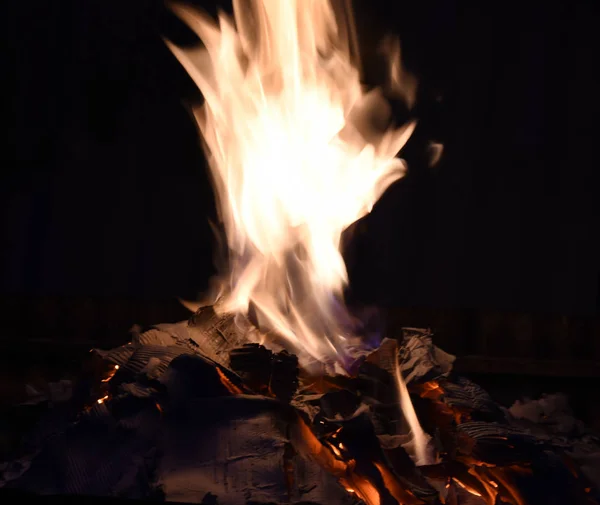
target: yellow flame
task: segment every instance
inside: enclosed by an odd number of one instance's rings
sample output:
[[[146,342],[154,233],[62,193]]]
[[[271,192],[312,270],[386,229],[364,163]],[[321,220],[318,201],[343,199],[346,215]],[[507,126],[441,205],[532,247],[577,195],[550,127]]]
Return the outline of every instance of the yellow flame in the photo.
[[[364,92],[356,62],[356,38],[349,4],[336,11],[328,0],[233,0],[234,19],[220,12],[217,22],[191,8],[175,4],[172,9],[203,40],[204,48],[183,49],[166,42],[202,92],[206,102],[195,112],[208,155],[220,213],[225,228],[230,255],[230,280],[219,310],[246,314],[251,308],[260,327],[284,337],[305,364],[313,360],[343,363],[351,332],[350,319],[341,299],[348,277],[340,249],[341,233],[351,224],[368,213],[388,186],[404,175],[405,163],[395,157],[413,132],[414,121],[396,129],[392,124],[391,108],[380,90]],[[390,88],[398,92],[402,78],[398,44],[390,44]],[[399,96],[408,97],[412,94],[412,82]]]
[[[332,444],[328,444],[329,446],[337,457],[342,457],[342,455],[340,451],[336,446]]]
[[[410,428],[413,439],[414,454],[411,454],[412,458],[417,466],[425,465],[433,463],[432,459],[428,453],[427,447],[430,436],[425,433],[420,424],[413,405],[411,401],[409,392],[401,372],[399,360],[396,360],[395,373],[396,383],[398,391],[401,410]]]

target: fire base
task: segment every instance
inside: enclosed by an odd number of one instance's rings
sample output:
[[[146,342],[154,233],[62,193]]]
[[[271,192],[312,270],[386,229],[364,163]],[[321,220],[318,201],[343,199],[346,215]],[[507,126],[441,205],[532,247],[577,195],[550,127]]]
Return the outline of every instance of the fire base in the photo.
[[[483,389],[452,371],[453,358],[433,345],[429,331],[405,328],[400,342],[388,339],[363,361],[356,376],[310,376],[298,368],[296,356],[247,342],[247,329],[230,315],[218,316],[211,307],[204,307],[187,322],[157,326],[145,332],[134,332],[130,343],[109,351],[95,351],[108,365],[105,377],[94,386],[88,407],[74,419],[45,419],[27,445],[28,454],[5,469],[3,487],[45,494],[79,494],[226,505],[291,503],[298,504],[385,504],[590,505],[599,503],[598,493],[571,456],[573,447],[566,439],[536,432],[495,403]],[[394,372],[399,363],[421,426],[428,435],[427,464],[417,467],[413,462],[414,442],[399,407]]]

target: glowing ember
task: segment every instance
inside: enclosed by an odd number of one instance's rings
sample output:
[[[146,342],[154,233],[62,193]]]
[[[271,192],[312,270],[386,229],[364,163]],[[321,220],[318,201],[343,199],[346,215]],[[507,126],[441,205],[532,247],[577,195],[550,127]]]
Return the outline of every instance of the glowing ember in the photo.
[[[241,389],[231,382],[231,380],[222,372],[220,368],[217,367],[216,370],[218,375],[221,382],[231,394],[242,394],[243,392]]]
[[[115,365],[113,369],[107,377],[101,380],[101,382],[109,382],[113,377],[118,370],[119,369],[119,365]]]
[[[189,51],[168,44],[203,93],[206,102],[195,113],[206,147],[230,252],[230,282],[221,299],[220,310],[247,314],[251,309],[260,328],[283,336],[298,354],[305,368],[313,360],[348,365],[348,348],[354,339],[350,317],[342,301],[342,291],[348,280],[345,265],[339,249],[342,232],[351,224],[368,213],[385,190],[404,173],[404,163],[395,157],[413,132],[414,122],[396,130],[391,124],[391,108],[379,90],[364,93],[351,50],[354,28],[349,20],[350,5],[342,6],[337,16],[329,2],[322,0],[234,0],[234,21],[221,12],[218,23],[187,7],[175,6],[174,11],[197,33],[206,47]],[[399,87],[404,80],[400,64],[398,44],[390,43],[390,84],[396,93],[411,101],[412,86]]]
[[[474,495],[477,496],[481,497],[482,495],[478,492],[468,486],[464,484],[459,480],[455,478],[453,478],[454,482],[455,482],[461,487],[469,492]]]

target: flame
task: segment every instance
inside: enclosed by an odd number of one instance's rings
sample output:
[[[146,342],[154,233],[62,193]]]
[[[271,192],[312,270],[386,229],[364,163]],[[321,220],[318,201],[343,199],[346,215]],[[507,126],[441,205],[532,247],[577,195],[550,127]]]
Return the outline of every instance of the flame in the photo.
[[[422,428],[420,424],[413,405],[411,401],[409,392],[401,372],[399,359],[396,359],[395,372],[395,376],[401,410],[410,428],[413,438],[414,454],[411,455],[417,466],[433,464],[432,458],[428,453],[428,447],[429,437]]]
[[[424,505],[425,502],[418,498],[409,490],[402,487],[388,468],[386,468],[381,462],[374,462],[374,464],[380,473],[386,488],[398,503],[404,505]]]
[[[481,497],[483,495],[471,487],[461,482],[461,481],[454,477],[453,480],[461,487],[469,492],[475,496]]]
[[[195,111],[208,157],[230,254],[230,279],[218,310],[246,314],[251,310],[260,328],[285,338],[306,366],[311,362],[348,363],[347,348],[353,336],[351,319],[341,299],[349,278],[340,251],[341,233],[351,224],[367,214],[385,190],[405,173],[405,163],[395,157],[413,132],[415,122],[393,128],[391,108],[380,90],[364,92],[356,62],[356,37],[349,4],[336,10],[328,0],[233,0],[234,18],[220,12],[217,24],[206,15],[186,6],[175,5],[172,10],[197,33],[205,47],[185,50],[166,42],[204,95],[205,103]],[[390,90],[410,103],[414,98],[414,84],[401,69],[398,44],[390,44]]]

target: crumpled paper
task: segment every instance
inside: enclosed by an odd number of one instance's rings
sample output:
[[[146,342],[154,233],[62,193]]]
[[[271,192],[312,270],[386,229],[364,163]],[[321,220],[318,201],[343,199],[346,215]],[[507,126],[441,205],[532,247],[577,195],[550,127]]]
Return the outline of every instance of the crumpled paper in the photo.
[[[407,384],[409,384],[414,381],[419,382],[426,382],[442,377],[446,377],[450,374],[456,357],[442,350],[433,344],[432,335],[431,330],[412,328],[403,328],[403,339],[399,351],[399,359],[402,373]]]
[[[433,344],[432,333],[427,329],[403,328],[403,338],[401,342],[395,339],[385,338],[379,347],[367,357],[367,361],[387,371],[394,376],[397,361],[399,362],[401,371],[407,385],[413,382],[425,382],[450,375],[456,357],[443,351]]]

